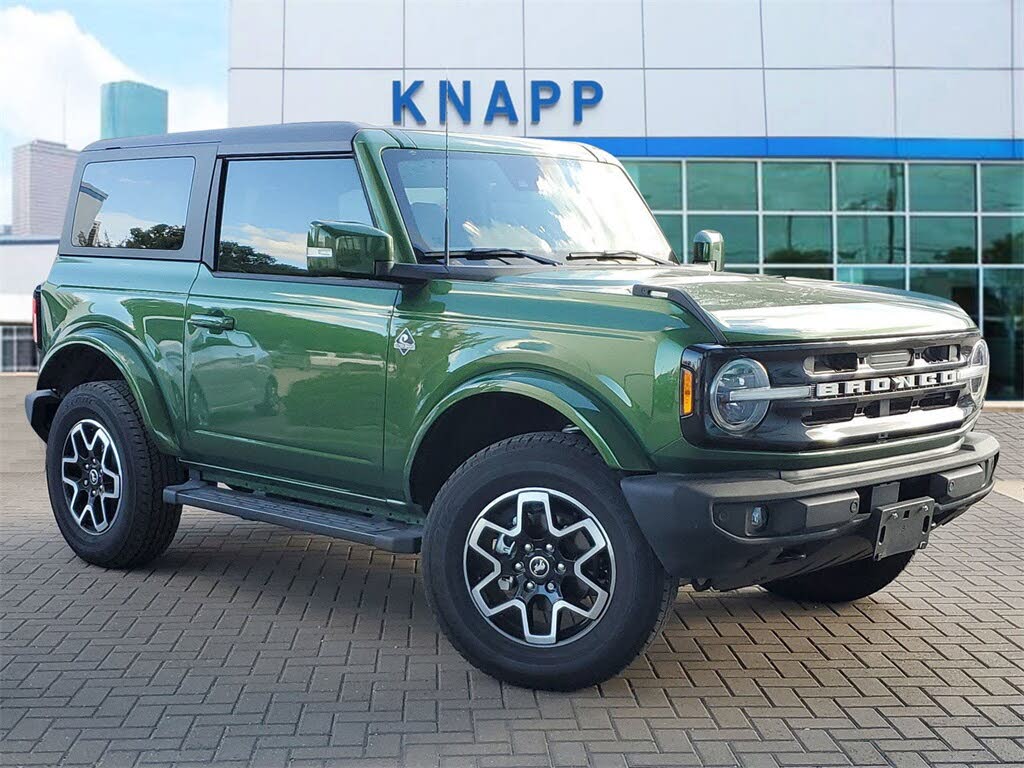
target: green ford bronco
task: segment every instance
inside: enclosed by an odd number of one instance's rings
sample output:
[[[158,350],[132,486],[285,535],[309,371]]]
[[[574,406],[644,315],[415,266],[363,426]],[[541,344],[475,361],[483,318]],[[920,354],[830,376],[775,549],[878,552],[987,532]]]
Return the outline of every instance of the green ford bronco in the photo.
[[[144,565],[170,546],[184,505],[422,556],[424,594],[451,643],[475,666],[512,684],[571,690],[615,676],[652,641],[673,604],[680,579],[701,590],[758,586],[789,599],[850,602],[892,583],[937,527],[955,518],[991,491],[999,444],[973,429],[985,395],[990,357],[975,325],[958,306],[924,295],[852,285],[722,271],[724,247],[717,232],[698,232],[690,264],[672,250],[634,185],[614,157],[580,144],[411,132],[339,123],[285,125],[101,141],[81,152],[57,259],[36,296],[37,341],[43,354],[38,386],[25,405],[32,428],[47,442],[46,475],[56,522],[71,548],[87,562],[115,569]]]

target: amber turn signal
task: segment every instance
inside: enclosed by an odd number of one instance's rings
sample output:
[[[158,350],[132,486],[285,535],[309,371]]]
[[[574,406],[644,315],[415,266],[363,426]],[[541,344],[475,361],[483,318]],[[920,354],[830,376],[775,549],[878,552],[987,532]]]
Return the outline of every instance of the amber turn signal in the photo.
[[[694,373],[689,369],[684,367],[681,371],[680,400],[680,412],[681,416],[689,416],[693,411],[693,385]]]

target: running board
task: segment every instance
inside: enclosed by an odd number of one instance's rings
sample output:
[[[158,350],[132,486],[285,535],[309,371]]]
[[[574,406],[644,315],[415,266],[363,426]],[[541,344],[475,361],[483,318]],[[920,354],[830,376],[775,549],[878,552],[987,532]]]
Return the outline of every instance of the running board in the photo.
[[[232,490],[199,480],[190,480],[182,484],[165,487],[162,497],[166,503],[186,505],[236,516],[243,519],[271,523],[302,531],[374,546],[387,551],[399,553],[418,553],[421,547],[423,526],[388,520],[384,518],[341,510],[334,511],[312,505],[257,493]]]

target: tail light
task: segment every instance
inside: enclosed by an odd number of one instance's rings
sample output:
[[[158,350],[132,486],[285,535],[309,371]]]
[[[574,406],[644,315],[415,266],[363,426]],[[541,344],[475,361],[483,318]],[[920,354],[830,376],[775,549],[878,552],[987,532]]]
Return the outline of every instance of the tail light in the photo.
[[[37,348],[41,348],[42,344],[41,331],[41,287],[37,285],[32,294],[32,334],[34,343]]]

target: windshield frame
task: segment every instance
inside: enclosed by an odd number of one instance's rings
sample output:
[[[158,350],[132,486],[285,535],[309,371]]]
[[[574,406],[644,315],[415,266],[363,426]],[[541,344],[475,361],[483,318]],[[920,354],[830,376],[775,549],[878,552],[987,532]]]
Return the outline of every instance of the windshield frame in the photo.
[[[577,249],[567,250],[563,253],[550,252],[540,249],[520,256],[495,255],[493,259],[483,259],[476,255],[470,257],[459,254],[479,250],[506,250],[510,252],[529,250],[514,244],[491,244],[478,248],[451,247],[449,242],[448,252],[451,263],[468,268],[491,269],[505,266],[520,269],[532,263],[534,267],[549,268],[553,266],[575,268],[593,266],[598,263],[603,267],[649,267],[655,264],[678,266],[681,262],[632,178],[620,163],[595,156],[591,159],[572,155],[508,151],[501,147],[448,150],[431,147],[387,147],[381,151],[382,169],[389,185],[417,264],[432,265],[444,263],[445,249],[427,247],[427,240],[421,235],[412,210],[412,204],[398,170],[399,156],[417,154],[432,156],[457,155],[461,157],[476,155],[499,157],[523,157],[582,165],[591,164],[615,170],[623,177],[665,248],[663,252],[648,254],[610,243],[605,254],[589,258],[576,255]],[[578,251],[598,253],[594,248],[579,248]],[[449,193],[447,189],[443,199],[448,205]],[[548,260],[556,262],[550,265],[539,263]],[[611,252],[624,255],[616,257]]]

